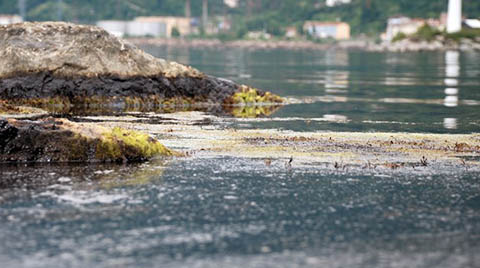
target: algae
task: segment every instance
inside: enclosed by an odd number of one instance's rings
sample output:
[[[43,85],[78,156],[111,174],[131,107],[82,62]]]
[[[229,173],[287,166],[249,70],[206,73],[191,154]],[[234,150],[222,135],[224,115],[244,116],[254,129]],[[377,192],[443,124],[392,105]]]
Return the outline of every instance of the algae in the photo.
[[[147,134],[118,127],[112,127],[96,124],[77,123],[64,119],[57,119],[49,117],[37,120],[24,120],[6,119],[0,120],[0,162],[47,162],[51,163],[68,162],[143,162],[157,156],[180,156],[180,154],[168,149],[158,141]]]
[[[246,86],[247,85],[241,85],[239,92],[236,92],[231,98],[230,103],[237,105],[245,105],[266,104],[268,103],[273,104],[281,104],[286,101],[282,98],[269,92],[260,92],[258,89]]]
[[[246,105],[244,106],[235,106],[226,109],[231,115],[237,118],[256,118],[265,116],[269,116],[275,113],[282,106],[276,105],[266,105],[264,106]]]
[[[175,154],[159,142],[151,137],[147,134],[135,131],[123,129],[115,126],[111,131],[102,134],[102,136],[96,147],[96,159],[103,161],[123,162],[130,161],[141,161],[157,156],[171,156]]]
[[[226,100],[225,109],[230,112],[232,116],[240,118],[255,118],[264,116],[268,116],[272,114],[279,109],[281,105],[285,104],[285,99],[282,98],[270,92],[262,92],[258,89],[242,85],[239,91],[235,93],[232,97]]]

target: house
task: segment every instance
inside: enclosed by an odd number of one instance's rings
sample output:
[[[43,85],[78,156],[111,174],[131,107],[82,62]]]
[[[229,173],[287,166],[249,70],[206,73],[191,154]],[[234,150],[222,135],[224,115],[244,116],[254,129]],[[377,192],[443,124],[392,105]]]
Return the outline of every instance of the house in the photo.
[[[422,19],[412,19],[408,17],[402,16],[393,17],[388,19],[386,32],[384,36],[386,41],[392,41],[397,35],[401,33],[406,35],[410,35],[416,33],[420,27],[422,27],[426,22]]]
[[[111,34],[117,37],[124,37],[126,34],[127,21],[115,20],[104,20],[102,21],[98,21],[96,24],[97,26],[102,28]]]
[[[224,0],[224,2],[223,0],[224,4],[231,8],[236,8],[238,5],[239,0]]]
[[[480,20],[478,19],[465,19],[463,22],[463,23],[466,28],[475,29],[480,29]]]
[[[338,40],[345,40],[350,39],[350,27],[348,23],[342,22],[330,22],[310,21],[306,21],[303,26],[304,32],[309,34],[311,36],[317,38],[332,38]]]
[[[146,21],[139,21],[135,20],[133,21],[129,21],[126,25],[126,33],[128,36],[139,37],[145,36],[154,37],[167,37],[167,26],[164,22]]]
[[[327,5],[325,6],[331,7],[344,4],[348,4],[351,3],[351,0],[326,0],[325,4]]]
[[[264,40],[268,40],[272,38],[271,34],[268,33],[264,31],[249,31],[251,32],[247,32],[246,37],[249,39],[258,40],[262,39]]]
[[[289,27],[285,28],[285,37],[289,38],[293,38],[297,37],[298,33],[297,32],[297,28],[294,26]]]
[[[135,18],[134,22],[151,23],[161,23],[165,24],[166,30],[166,37],[172,37],[172,33],[174,28],[176,28],[181,36],[185,36],[192,33],[192,22],[191,18],[185,17],[162,16],[148,16],[144,17],[139,17]]]
[[[0,25],[6,25],[10,24],[23,22],[23,20],[21,16],[15,15],[4,15],[0,14]]]
[[[118,37],[130,36],[135,37],[151,36],[152,37],[166,37],[166,27],[165,23],[157,22],[145,22],[131,21],[109,20],[105,20],[103,21],[98,21],[97,26],[101,27],[111,34]]]
[[[232,21],[229,17],[225,16],[213,16],[215,17],[211,17],[204,29],[207,35],[211,35],[228,32],[232,29]]]
[[[173,28],[176,28],[181,36],[187,35],[192,32],[192,19],[185,17],[172,17],[153,16],[149,17],[137,17],[132,21],[110,20],[98,21],[96,26],[102,27],[110,33],[119,37],[127,36],[138,37],[144,36],[159,37],[172,37]]]
[[[408,36],[416,33],[422,26],[427,25],[437,30],[442,31],[446,29],[446,15],[442,13],[440,19],[427,19],[411,18],[404,16],[400,16],[392,17],[388,19],[386,32],[382,35],[382,39],[389,42],[393,40],[398,34],[402,33]]]

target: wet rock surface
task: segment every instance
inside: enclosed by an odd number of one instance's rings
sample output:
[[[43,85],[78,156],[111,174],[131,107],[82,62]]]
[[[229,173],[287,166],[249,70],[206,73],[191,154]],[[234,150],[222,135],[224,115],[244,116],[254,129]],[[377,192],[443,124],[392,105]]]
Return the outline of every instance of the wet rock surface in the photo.
[[[155,110],[167,107],[182,107],[227,113],[231,111],[227,106],[255,106],[265,103],[280,103],[284,100],[270,93],[204,74],[194,68],[154,57],[97,27],[60,22],[24,22],[0,27],[0,120],[1,125],[0,162],[140,162],[158,155],[170,155],[174,153],[146,134],[120,128],[106,128],[101,125],[88,126],[59,118],[74,107],[93,109],[93,114],[105,107],[112,108],[116,111],[139,110]],[[249,113],[241,112],[253,116],[266,114],[269,109],[253,109]],[[47,112],[57,114],[55,119],[48,117]],[[27,106],[43,107],[47,111],[35,109]]]
[[[38,121],[24,120],[10,120],[0,119],[0,163],[15,163],[38,162],[46,163],[55,162],[138,162],[146,160],[158,155],[168,156],[174,154],[154,139],[145,134],[118,128],[110,129],[98,126],[87,127],[62,119],[46,118]]]
[[[120,117],[104,116],[76,117],[71,120],[82,122],[86,125],[101,124],[106,126],[128,128],[132,126],[136,129],[150,134],[170,148],[182,152],[188,157],[195,159],[230,157],[238,157],[254,159],[268,166],[275,166],[285,169],[305,168],[334,170],[339,171],[354,170],[360,172],[382,171],[401,172],[429,172],[478,171],[480,167],[478,159],[480,152],[480,136],[476,134],[463,134],[459,135],[443,134],[377,132],[373,133],[353,132],[298,132],[275,129],[241,129],[228,127],[234,122],[250,122],[261,119],[247,119],[218,117],[200,112],[185,112],[172,114],[136,113]]]
[[[145,103],[162,104],[173,100],[180,103],[213,103],[222,104],[242,87],[231,81],[206,75],[191,67],[156,58],[122,40],[112,36],[101,28],[60,22],[47,22],[31,23],[27,22],[0,27],[0,99],[29,104],[48,103],[58,104],[96,103],[102,104],[120,102],[141,105]],[[263,96],[265,92],[257,91]]]
[[[96,102],[100,104],[107,104],[111,102],[121,101],[125,98],[140,98],[144,102],[152,101],[160,104],[167,100],[180,98],[194,102],[215,102],[222,103],[234,94],[238,87],[233,82],[206,76],[201,78],[193,77],[183,77],[167,78],[163,76],[119,78],[114,76],[94,77],[78,77],[72,78],[55,76],[51,71],[32,74],[26,74],[0,80],[0,98],[24,103],[34,102],[42,102],[41,99],[47,99],[51,102],[76,104]],[[99,100],[91,100],[94,96]]]

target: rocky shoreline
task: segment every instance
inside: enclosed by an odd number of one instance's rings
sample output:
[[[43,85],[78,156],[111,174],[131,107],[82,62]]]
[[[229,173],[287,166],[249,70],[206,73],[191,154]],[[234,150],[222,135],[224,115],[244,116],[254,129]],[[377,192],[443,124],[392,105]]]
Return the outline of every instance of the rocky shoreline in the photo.
[[[187,47],[218,49],[228,49],[235,48],[239,49],[256,50],[286,49],[291,50],[329,50],[333,49],[354,50],[370,51],[375,52],[405,52],[428,51],[445,51],[449,50],[472,51],[480,51],[480,40],[474,41],[467,39],[462,39],[459,43],[434,41],[430,42],[423,41],[419,42],[408,40],[407,39],[392,43],[388,42],[378,43],[368,40],[360,40],[342,41],[334,43],[318,43],[305,40],[301,41],[277,40],[273,41],[265,40],[249,40],[223,41],[216,39],[178,39],[174,38],[170,39],[160,38],[129,38],[128,41],[139,46],[164,46]]]
[[[114,37],[99,27],[60,22],[25,22],[0,27],[0,162],[129,162],[144,161],[158,155],[169,156],[174,153],[148,135],[126,129],[97,126],[89,127],[60,118],[48,118],[48,111],[67,110],[71,107],[84,107],[88,110],[118,108],[125,110],[131,108],[153,110],[164,107],[211,107],[235,114],[235,107],[260,107],[251,111],[256,117],[268,111],[263,105],[278,105],[284,102],[283,98],[262,90],[235,83],[229,80],[210,76],[191,67],[153,57],[125,41]],[[33,107],[46,109],[47,111],[37,109]]]
[[[246,86],[237,84],[225,79],[209,76],[191,67],[156,58],[122,40],[112,36],[100,28],[59,22],[46,22],[42,23],[22,23],[0,27],[0,99],[23,104],[51,103],[56,104],[92,104],[119,103],[141,105],[181,104],[212,103],[222,104],[229,103],[236,93],[241,93]],[[281,102],[281,98],[272,98],[266,101]],[[254,88],[263,97],[266,92]]]
[[[176,154],[165,147],[159,142],[146,134],[120,128],[108,128],[97,126],[87,127],[65,119],[45,118],[33,121],[29,120],[17,120],[13,119],[7,120],[0,118],[0,162],[19,162],[23,163],[30,162],[53,163],[72,162],[141,162],[156,156],[171,156]]]

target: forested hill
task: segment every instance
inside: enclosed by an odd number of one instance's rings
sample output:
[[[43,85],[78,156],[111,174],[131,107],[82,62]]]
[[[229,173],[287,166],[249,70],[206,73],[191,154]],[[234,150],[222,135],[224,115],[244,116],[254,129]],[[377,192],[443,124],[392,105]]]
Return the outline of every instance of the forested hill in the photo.
[[[234,18],[236,35],[240,35],[246,31],[253,30],[265,30],[273,34],[280,34],[285,26],[300,25],[306,20],[341,20],[350,23],[354,34],[364,33],[369,34],[375,34],[384,30],[386,19],[391,16],[401,14],[414,17],[437,18],[441,12],[446,11],[448,0],[352,0],[351,4],[327,7],[324,0],[250,0],[252,5],[247,5],[248,0],[239,0],[239,6],[235,8],[230,8],[224,5],[222,0],[208,0],[211,15],[230,15]],[[64,20],[85,23],[92,23],[101,19],[130,19],[136,16],[145,15],[169,15],[180,16],[184,14],[185,0],[42,0],[26,0],[26,14],[28,20],[55,20],[60,17]],[[470,17],[480,17],[480,0],[463,0],[464,14]],[[0,13],[9,14],[18,13],[18,0],[0,0]],[[201,16],[201,0],[191,0],[193,16]],[[59,12],[59,2],[61,2],[61,12]]]

